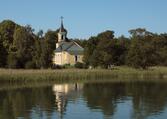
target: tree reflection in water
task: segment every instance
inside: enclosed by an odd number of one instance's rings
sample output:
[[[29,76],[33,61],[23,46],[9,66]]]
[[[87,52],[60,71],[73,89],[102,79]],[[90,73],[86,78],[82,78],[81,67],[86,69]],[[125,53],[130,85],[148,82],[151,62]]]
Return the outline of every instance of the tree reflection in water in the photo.
[[[167,83],[149,82],[120,82],[114,83],[104,82],[102,83],[96,83],[74,84],[56,84],[51,87],[50,86],[46,87],[33,88],[13,89],[8,90],[8,88],[0,91],[0,119],[15,119],[19,117],[23,117],[25,119],[33,119],[45,117],[48,119],[52,119],[58,117],[63,119],[68,118],[64,115],[70,115],[68,110],[70,110],[69,105],[76,102],[74,101],[82,100],[81,103],[76,103],[75,107],[76,106],[84,105],[85,108],[88,108],[87,112],[84,113],[83,118],[89,118],[89,113],[96,112],[101,113],[106,117],[110,118],[115,117],[118,113],[120,109],[120,102],[126,103],[128,100],[132,105],[127,105],[126,109],[131,108],[131,110],[128,114],[129,118],[136,119],[143,119],[147,118],[151,116],[160,115],[167,107]],[[72,113],[80,115],[82,114],[83,108],[79,108],[78,113]],[[121,115],[124,115],[125,112],[121,112]],[[165,116],[161,118],[166,118]]]
[[[86,101],[87,99],[87,106],[91,109],[101,109],[104,114],[106,117],[113,116],[116,112],[117,108],[118,102],[123,101],[121,102],[127,101],[128,96],[132,100],[133,110],[131,116],[131,118],[139,119],[143,119],[149,116],[153,115],[157,115],[162,112],[165,108],[167,104],[167,83],[149,82],[130,82],[110,83],[106,82],[108,83],[90,83],[84,84],[83,90],[83,94],[85,98]]]
[[[125,98],[126,94],[126,88],[124,84],[122,83],[92,83],[94,84],[87,83],[89,84],[85,84],[83,90],[83,94],[85,98],[86,101],[87,99],[87,104],[90,109],[101,109],[105,116],[106,117],[114,116],[113,115],[116,110],[117,102],[117,101]]]
[[[51,109],[54,104],[54,96],[51,94],[53,93],[51,89],[50,91],[50,87],[44,87],[42,88],[31,88],[20,89],[10,90],[0,91],[0,119],[15,119],[19,117],[23,117],[26,119],[30,119],[34,116],[35,117],[39,117],[39,118],[45,115],[49,117],[49,114],[53,112],[52,111],[47,109]]]

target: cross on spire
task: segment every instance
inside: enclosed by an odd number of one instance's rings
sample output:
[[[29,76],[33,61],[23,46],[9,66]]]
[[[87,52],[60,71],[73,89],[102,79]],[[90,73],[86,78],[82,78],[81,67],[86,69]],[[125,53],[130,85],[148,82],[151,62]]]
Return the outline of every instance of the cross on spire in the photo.
[[[62,21],[64,18],[63,16],[60,17]]]
[[[63,21],[64,17],[62,16],[60,17],[61,21],[61,26],[63,26]]]

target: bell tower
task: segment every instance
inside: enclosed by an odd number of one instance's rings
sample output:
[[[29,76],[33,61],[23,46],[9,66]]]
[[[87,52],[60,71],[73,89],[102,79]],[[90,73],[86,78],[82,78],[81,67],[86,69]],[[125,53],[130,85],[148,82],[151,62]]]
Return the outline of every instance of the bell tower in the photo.
[[[56,48],[60,47],[59,46],[59,43],[64,42],[66,41],[67,37],[67,31],[64,27],[63,22],[63,17],[61,17],[61,25],[59,29],[58,36],[58,43],[56,43]]]

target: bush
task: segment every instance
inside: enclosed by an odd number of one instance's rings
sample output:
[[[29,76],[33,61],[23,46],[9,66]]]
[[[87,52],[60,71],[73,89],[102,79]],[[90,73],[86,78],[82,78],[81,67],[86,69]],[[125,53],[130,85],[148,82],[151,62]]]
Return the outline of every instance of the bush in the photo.
[[[73,68],[73,66],[69,64],[64,64],[62,67],[66,69],[71,68]]]
[[[9,54],[7,58],[7,62],[8,68],[10,68],[14,69],[19,68],[18,65],[18,60],[16,56],[16,54],[12,53],[10,54]]]
[[[58,65],[54,65],[53,64],[52,69],[62,69],[64,67],[59,65]]]
[[[28,69],[35,69],[36,67],[35,62],[31,61],[29,61],[25,64],[25,68]]]
[[[80,62],[78,62],[73,66],[76,68],[77,68],[81,69],[86,68],[84,64]]]

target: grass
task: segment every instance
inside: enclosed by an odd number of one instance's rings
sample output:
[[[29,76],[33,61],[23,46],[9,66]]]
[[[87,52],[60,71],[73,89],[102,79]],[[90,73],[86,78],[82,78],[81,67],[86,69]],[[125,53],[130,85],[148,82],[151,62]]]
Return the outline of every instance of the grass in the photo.
[[[134,80],[150,80],[154,79],[163,80],[167,80],[167,67],[152,67],[147,70],[143,70],[135,69],[127,67],[115,67],[115,68],[110,70],[100,69],[70,69],[54,70],[50,69],[44,70],[27,70],[21,69],[17,70],[13,69],[0,69],[0,81],[1,83],[6,82],[11,82],[9,83],[16,82],[24,82],[24,83],[32,81],[35,82],[48,82],[57,81],[61,82],[66,81],[66,82],[74,80],[77,81],[88,80],[98,80],[102,79],[116,80],[125,80],[129,79]]]

